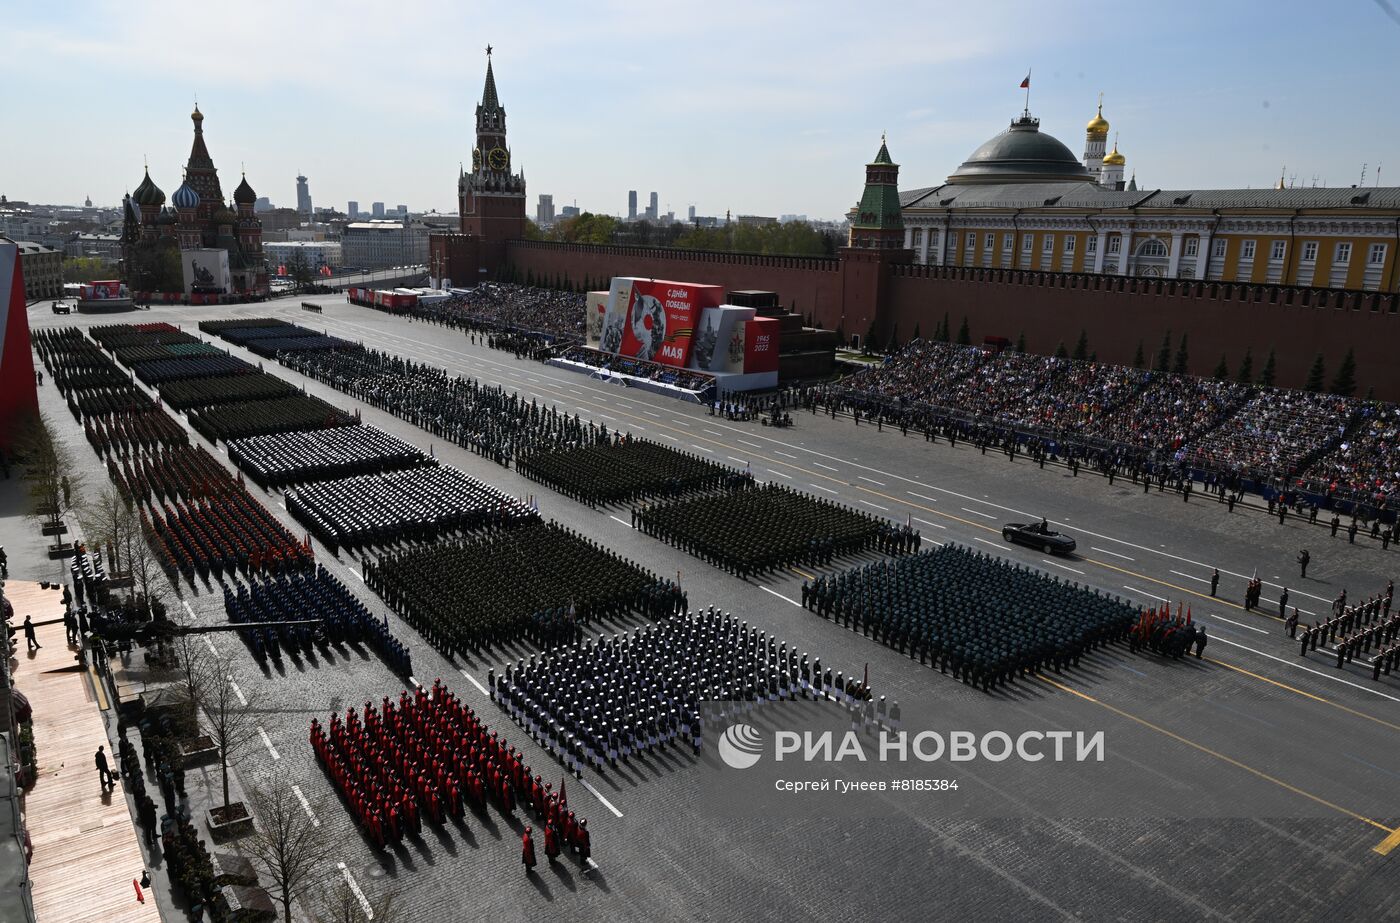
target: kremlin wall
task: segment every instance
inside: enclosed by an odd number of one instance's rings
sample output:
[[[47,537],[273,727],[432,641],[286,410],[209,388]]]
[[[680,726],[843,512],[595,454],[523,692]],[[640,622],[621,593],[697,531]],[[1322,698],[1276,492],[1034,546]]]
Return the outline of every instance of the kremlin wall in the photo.
[[[1025,336],[1029,352],[1048,354],[1075,343],[1083,330],[1098,360],[1130,366],[1140,345],[1149,362],[1168,333],[1175,347],[1187,335],[1190,373],[1210,376],[1223,356],[1233,371],[1250,350],[1256,370],[1273,350],[1279,387],[1302,387],[1319,353],[1329,380],[1350,349],[1356,355],[1358,394],[1400,401],[1400,295],[1400,188],[1294,189],[1208,190],[1153,190],[1123,179],[1127,159],[1117,146],[1105,154],[1108,123],[1101,110],[1088,124],[1082,161],[1026,112],[977,150],[943,184],[899,192],[899,170],[884,143],[866,168],[865,187],[851,214],[850,241],[836,258],[788,257],[525,240],[525,182],[512,168],[502,108],[489,62],[470,174],[459,176],[460,229],[430,240],[430,262],[456,285],[510,273],[578,280],[626,276],[691,280],[732,290],[773,290],[783,307],[847,338],[873,336],[876,345],[932,333],[946,315],[953,330],[966,318],[973,343]]]

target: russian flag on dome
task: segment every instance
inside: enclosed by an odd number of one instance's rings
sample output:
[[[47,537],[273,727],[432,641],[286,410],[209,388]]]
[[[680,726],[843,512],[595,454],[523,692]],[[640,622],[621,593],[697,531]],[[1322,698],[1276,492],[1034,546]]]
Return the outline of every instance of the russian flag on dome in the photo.
[[[1021,83],[1019,84],[1019,88],[1024,88],[1028,89],[1030,87],[1030,83],[1031,77],[1029,71],[1028,73]]]

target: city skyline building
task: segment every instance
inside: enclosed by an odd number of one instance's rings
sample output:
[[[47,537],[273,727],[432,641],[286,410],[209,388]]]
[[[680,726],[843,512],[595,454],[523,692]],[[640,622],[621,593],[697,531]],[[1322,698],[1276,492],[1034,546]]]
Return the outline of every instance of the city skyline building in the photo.
[[[308,178],[303,175],[296,176],[297,190],[297,209],[299,213],[309,216],[313,214],[313,208],[311,196],[309,190],[309,185]]]

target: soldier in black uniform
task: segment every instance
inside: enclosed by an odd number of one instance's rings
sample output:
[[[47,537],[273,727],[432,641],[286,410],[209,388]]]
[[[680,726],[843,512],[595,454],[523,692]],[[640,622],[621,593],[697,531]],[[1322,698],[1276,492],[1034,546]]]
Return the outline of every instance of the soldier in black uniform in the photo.
[[[1310,559],[1310,553],[1306,548],[1301,550],[1297,558],[1300,568],[1300,578],[1306,578],[1306,572]]]
[[[1215,598],[1216,595],[1220,578],[1220,574],[1218,568],[1214,568],[1212,574],[1210,584],[1210,595]]]
[[[1330,524],[1331,537],[1335,538],[1340,526],[1340,518],[1335,512]]]

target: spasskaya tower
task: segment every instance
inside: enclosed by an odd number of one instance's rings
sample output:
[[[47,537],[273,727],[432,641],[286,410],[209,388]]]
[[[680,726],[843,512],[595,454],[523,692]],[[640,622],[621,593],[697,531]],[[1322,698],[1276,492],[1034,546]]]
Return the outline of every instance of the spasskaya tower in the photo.
[[[476,109],[476,144],[472,154],[472,170],[459,176],[459,208],[461,232],[478,236],[487,241],[502,241],[524,237],[526,217],[526,186],[523,173],[514,172],[510,149],[507,142],[506,113],[499,101],[488,44],[487,49],[488,62],[482,99]]]

